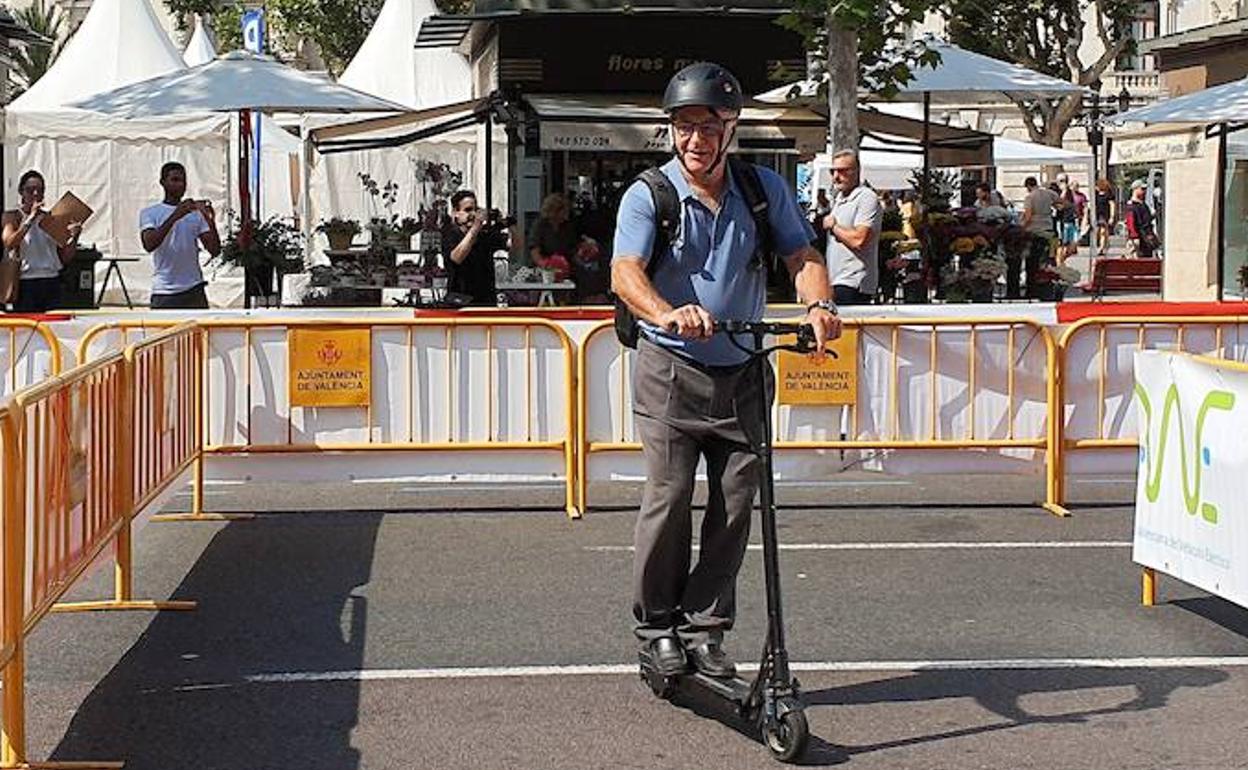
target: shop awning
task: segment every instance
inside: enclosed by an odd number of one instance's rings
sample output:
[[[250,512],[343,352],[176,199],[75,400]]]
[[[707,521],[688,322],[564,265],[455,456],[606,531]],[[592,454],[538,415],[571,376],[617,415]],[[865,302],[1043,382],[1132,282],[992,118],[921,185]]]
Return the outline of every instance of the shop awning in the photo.
[[[669,149],[668,122],[657,97],[627,97],[576,95],[526,96],[526,101],[539,118],[540,147],[544,150],[603,152],[665,152]],[[761,151],[812,154],[823,150],[826,143],[827,120],[808,108],[755,103],[746,107],[739,120],[735,148],[744,151]]]
[[[426,109],[336,124],[312,129],[309,133],[312,143],[321,154],[329,154],[399,146],[434,137],[482,122],[493,101],[489,98],[482,98]]]

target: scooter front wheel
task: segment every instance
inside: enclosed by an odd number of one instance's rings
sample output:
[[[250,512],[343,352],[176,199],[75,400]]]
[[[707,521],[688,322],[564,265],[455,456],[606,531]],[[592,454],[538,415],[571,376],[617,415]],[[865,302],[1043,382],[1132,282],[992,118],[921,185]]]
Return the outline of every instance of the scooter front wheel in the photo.
[[[764,742],[774,758],[784,762],[791,762],[799,758],[804,754],[809,738],[809,726],[803,710],[799,706],[781,713],[774,722],[764,723],[762,729]]]

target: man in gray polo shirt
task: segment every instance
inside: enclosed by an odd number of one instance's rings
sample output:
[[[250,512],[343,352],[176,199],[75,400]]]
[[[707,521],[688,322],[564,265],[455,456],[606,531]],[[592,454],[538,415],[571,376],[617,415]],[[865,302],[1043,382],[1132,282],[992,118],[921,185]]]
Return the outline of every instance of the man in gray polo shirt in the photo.
[[[867,304],[872,302],[877,291],[879,267],[878,262],[879,237],[882,225],[883,210],[875,191],[861,184],[859,158],[854,150],[842,150],[834,154],[832,161],[833,186],[837,191],[832,210],[824,219],[822,224],[828,236],[827,262],[833,288],[834,300],[838,305]]]

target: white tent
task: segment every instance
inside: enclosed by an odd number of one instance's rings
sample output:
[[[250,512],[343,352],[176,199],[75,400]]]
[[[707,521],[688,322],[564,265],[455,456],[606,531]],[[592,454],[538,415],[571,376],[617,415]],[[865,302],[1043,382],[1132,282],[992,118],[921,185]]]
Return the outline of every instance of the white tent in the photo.
[[[438,12],[432,0],[387,0],[366,40],[339,79],[340,83],[420,111],[466,101],[472,97],[472,71],[464,56],[450,49],[416,49],[415,41],[424,19]],[[413,216],[425,201],[413,174],[415,161],[443,162],[464,174],[464,185],[480,192],[484,187],[484,128],[476,126],[456,130],[437,137],[400,147],[314,157],[310,191],[312,222],[337,216],[365,221],[374,214],[372,198],[365,193],[358,175],[365,172],[381,183],[393,180],[399,184],[399,197],[394,211]],[[507,185],[506,136],[502,127],[495,127],[492,172],[495,207],[506,209]],[[335,121],[309,120],[309,125],[324,126]]]
[[[193,33],[183,53],[183,58],[186,66],[192,67],[204,64],[216,58],[217,54],[216,46],[209,31],[204,25],[201,18],[197,14]]]
[[[150,261],[138,240],[139,211],[160,196],[157,173],[162,162],[175,159],[187,166],[193,196],[213,200],[223,211],[227,204],[230,173],[228,158],[228,119],[220,114],[129,121],[70,108],[66,105],[95,93],[181,69],[185,67],[180,53],[167,36],[147,0],[96,0],[84,21],[49,71],[5,110],[5,189],[9,200],[15,200],[17,181],[24,170],[37,169],[45,175],[51,197],[71,190],[94,208],[95,213],[84,229],[83,243],[93,244],[107,256],[139,257],[139,264],[123,266],[132,297],[142,302],[150,284]],[[230,301],[242,293],[239,287],[220,286],[213,296],[214,302]],[[119,302],[119,290],[109,296]]]
[[[141,253],[136,232],[138,210],[127,220],[129,198],[145,202],[158,192],[151,166],[192,147],[213,149],[182,159],[192,172],[192,185],[200,179],[209,186],[196,194],[225,202],[225,178],[215,170],[225,162],[226,122],[219,116],[126,122],[70,108],[66,105],[93,93],[184,68],[181,56],[161,27],[147,0],[98,0],[47,74],[5,109],[6,194],[15,195],[17,178],[28,168],[38,168],[47,178],[52,194],[71,188],[97,211],[85,230],[84,241],[94,241],[106,253],[121,255]],[[148,174],[140,180],[131,170],[138,159],[147,158]],[[120,190],[113,180],[124,181],[130,189]],[[210,171],[211,180],[193,171]],[[105,197],[87,197],[108,190]],[[113,232],[119,224],[124,232]]]

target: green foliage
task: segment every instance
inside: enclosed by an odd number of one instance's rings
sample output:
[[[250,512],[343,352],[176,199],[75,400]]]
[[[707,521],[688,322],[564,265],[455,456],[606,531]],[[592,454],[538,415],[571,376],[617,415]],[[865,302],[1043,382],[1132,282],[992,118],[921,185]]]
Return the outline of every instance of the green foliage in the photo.
[[[225,4],[218,0],[164,0],[165,5],[169,12],[173,15],[177,29],[181,32],[187,31],[190,27],[194,15],[199,14],[206,17],[214,14]]]
[[[1035,0],[950,0],[945,4],[949,41],[968,49],[1081,85],[1089,85],[1098,80],[1119,56],[1133,52],[1136,44],[1130,33],[1130,24],[1146,4],[1140,0],[1076,0],[1060,3],[1042,3]],[[1078,97],[1068,97],[1058,102],[1015,100],[1026,120],[1032,140],[1057,145],[1080,108]],[[1080,50],[1088,50],[1084,44],[1098,38],[1102,52],[1094,59],[1084,61],[1080,56]]]
[[[213,34],[219,53],[237,50],[243,48],[241,27],[243,8],[238,5],[230,5],[223,8],[211,18],[211,23]]]
[[[273,217],[261,223],[253,224],[250,239],[243,239],[239,230],[233,230],[223,244],[218,260],[225,265],[233,265],[245,268],[253,268],[271,265],[290,273],[302,268],[303,246],[302,233],[291,224],[277,217]]]
[[[16,47],[13,53],[13,68],[10,74],[16,85],[14,97],[26,91],[41,77],[45,74],[59,55],[68,39],[60,40],[64,18],[56,6],[45,0],[36,0],[33,4],[16,12],[17,18],[34,32],[54,42],[50,44],[30,44]]]
[[[813,52],[816,62],[826,62],[827,42],[827,27],[828,21],[854,31],[858,40],[859,83],[885,98],[893,96],[899,87],[909,81],[914,67],[939,62],[938,55],[924,46],[921,41],[906,41],[907,31],[940,5],[940,0],[899,0],[883,3],[872,0],[792,0],[790,12],[779,21],[781,25],[802,35],[808,51]]]
[[[1129,34],[1129,25],[1142,3],[1137,0],[1078,0],[1062,3],[1039,3],[1034,0],[997,0],[989,4],[978,0],[950,0],[947,5],[948,32],[951,42],[980,53],[1016,63],[1061,79],[1084,84],[1083,76],[1090,66],[1069,57],[1071,44],[1077,50],[1080,43],[1103,30],[1106,47],[1117,47],[1119,53],[1130,50],[1134,43]],[[1089,30],[1085,15],[1093,5],[1102,19]]]
[[[385,0],[267,0],[266,7],[270,38],[280,48],[292,51],[297,49],[300,42],[307,40],[317,45],[329,70],[336,75],[342,72],[361,46]]]
[[[315,43],[329,70],[338,76],[354,56],[369,32],[385,0],[264,0],[270,52],[295,52],[304,40]],[[210,25],[220,53],[242,48],[241,19],[247,5],[258,5],[240,0],[164,0],[165,5],[173,15],[179,30],[185,32],[191,25],[195,14],[201,14]],[[469,13],[472,9],[472,0],[435,0],[442,13]]]

